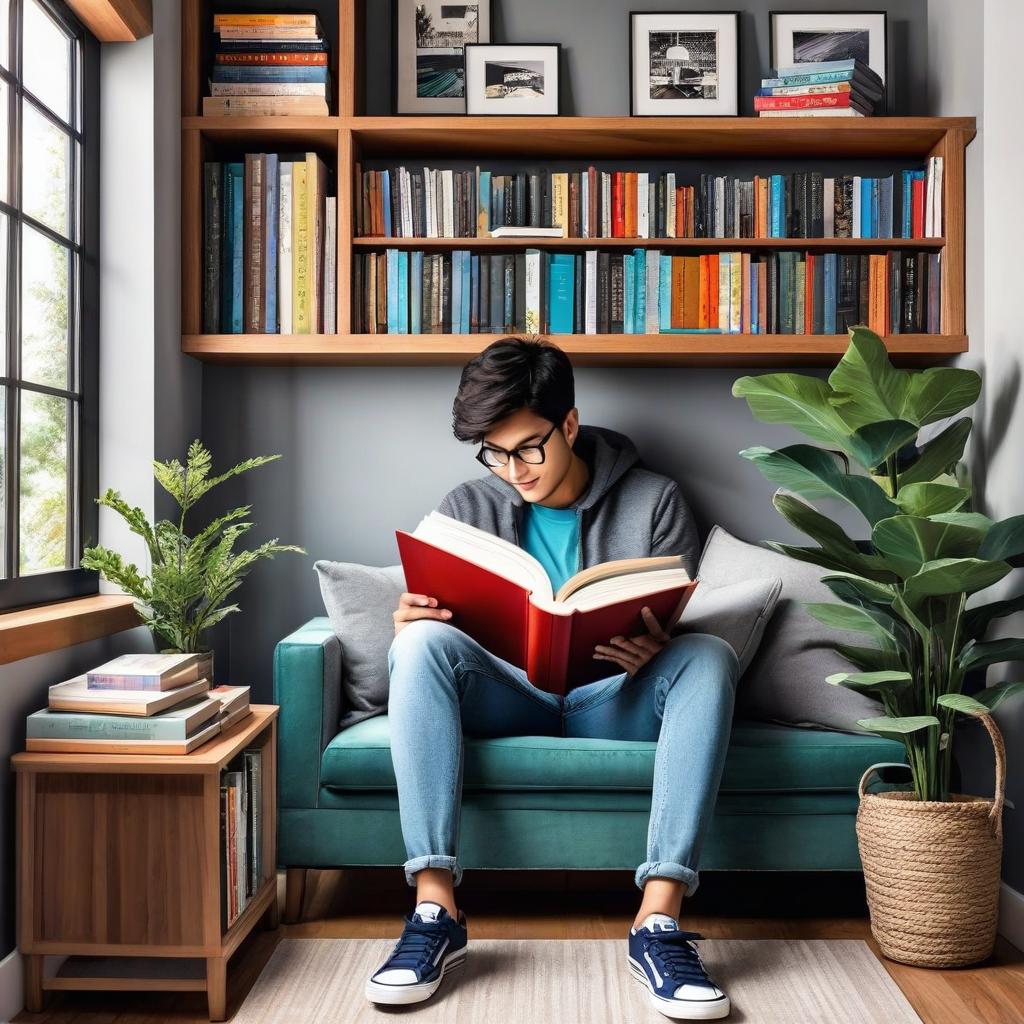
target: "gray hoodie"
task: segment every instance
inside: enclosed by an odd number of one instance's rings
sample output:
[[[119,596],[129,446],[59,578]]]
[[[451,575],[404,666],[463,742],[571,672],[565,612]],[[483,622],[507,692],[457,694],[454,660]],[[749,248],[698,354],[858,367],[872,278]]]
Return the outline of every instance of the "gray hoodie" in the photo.
[[[572,506],[579,518],[580,570],[612,559],[681,554],[685,569],[694,577],[700,550],[699,536],[691,513],[675,480],[644,468],[634,443],[624,435],[608,428],[580,426],[573,450],[588,464],[590,480],[587,488]],[[492,473],[485,477],[466,481],[447,493],[437,511],[520,545],[526,502],[514,486]]]

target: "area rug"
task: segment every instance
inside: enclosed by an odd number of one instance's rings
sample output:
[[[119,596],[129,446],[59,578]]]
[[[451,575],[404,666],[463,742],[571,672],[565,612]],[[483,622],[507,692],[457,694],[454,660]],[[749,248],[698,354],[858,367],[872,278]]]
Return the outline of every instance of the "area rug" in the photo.
[[[232,1024],[364,1024],[413,1015],[417,1024],[477,1024],[505,1020],[518,1024],[644,1024],[668,1020],[647,1003],[647,991],[627,974],[625,940],[471,940],[466,964],[449,976],[429,1001],[414,1006],[377,1008],[365,1000],[363,984],[393,948],[394,939],[285,939],[281,941],[235,1017]],[[918,1016],[868,946],[861,940],[768,940],[708,939],[699,944],[708,973],[728,992],[733,1006],[729,1024],[921,1024]]]

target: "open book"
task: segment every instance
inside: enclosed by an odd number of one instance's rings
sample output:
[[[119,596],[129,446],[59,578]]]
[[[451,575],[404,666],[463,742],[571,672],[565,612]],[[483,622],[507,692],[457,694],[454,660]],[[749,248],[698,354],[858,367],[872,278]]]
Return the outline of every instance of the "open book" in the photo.
[[[678,556],[623,559],[592,566],[571,577],[554,593],[543,565],[523,548],[487,532],[432,510],[411,533],[397,529],[396,534],[408,591],[437,597],[438,606],[454,612],[450,622],[486,647],[491,653],[526,671],[531,684],[560,695],[575,687],[623,671],[613,662],[592,658],[596,644],[607,644],[613,635],[634,636],[648,632],[640,609],[647,605],[668,633],[678,620],[695,587]]]

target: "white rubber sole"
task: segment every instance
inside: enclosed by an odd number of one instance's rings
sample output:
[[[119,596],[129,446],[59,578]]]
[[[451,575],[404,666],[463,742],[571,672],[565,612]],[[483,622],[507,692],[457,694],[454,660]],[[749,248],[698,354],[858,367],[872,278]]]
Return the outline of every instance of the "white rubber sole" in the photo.
[[[673,1019],[686,1020],[717,1020],[725,1017],[730,1013],[731,1005],[728,996],[723,993],[722,998],[713,1000],[691,1001],[676,999],[667,999],[658,995],[653,989],[645,971],[632,957],[626,957],[631,976],[645,987],[648,993],[651,1005],[661,1013]]]
[[[371,1002],[390,1005],[406,1005],[426,1000],[438,989],[445,975],[463,964],[469,947],[465,947],[447,957],[437,978],[430,982],[413,985],[392,985],[379,983],[369,979],[366,984],[365,991],[366,998]]]

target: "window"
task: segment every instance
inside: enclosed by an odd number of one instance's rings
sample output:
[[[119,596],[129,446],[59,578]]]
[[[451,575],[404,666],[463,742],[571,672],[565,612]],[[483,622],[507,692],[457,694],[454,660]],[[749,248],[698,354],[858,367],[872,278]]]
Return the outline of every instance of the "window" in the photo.
[[[0,287],[0,610],[96,592],[97,575],[79,567],[83,544],[96,544],[98,304],[98,127],[99,45],[61,0],[0,0]]]

